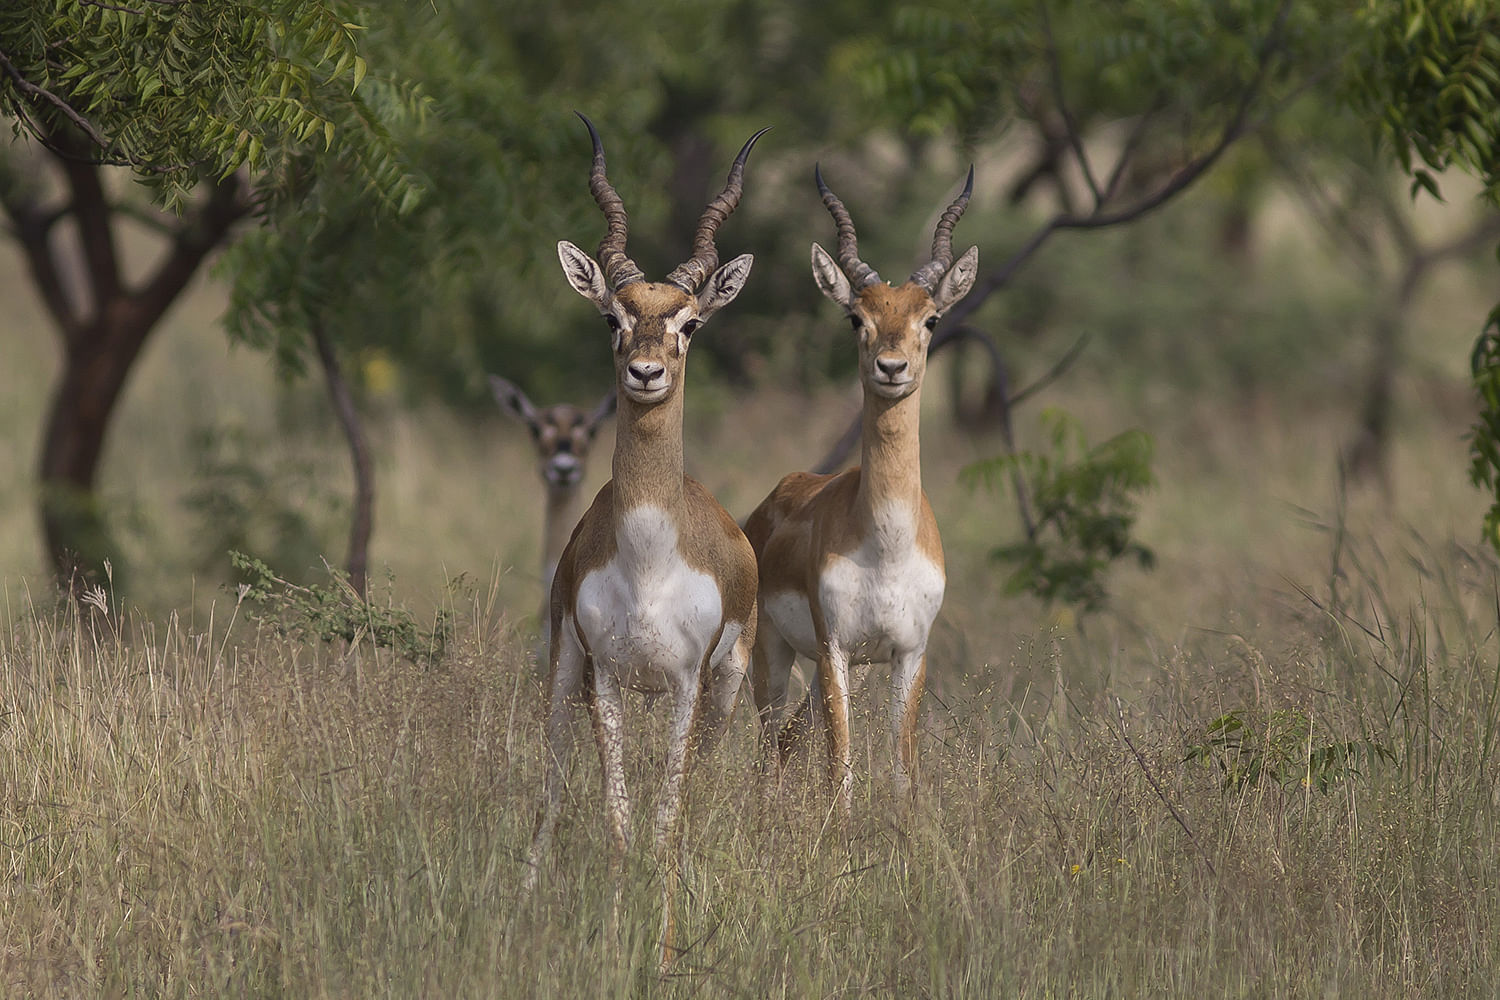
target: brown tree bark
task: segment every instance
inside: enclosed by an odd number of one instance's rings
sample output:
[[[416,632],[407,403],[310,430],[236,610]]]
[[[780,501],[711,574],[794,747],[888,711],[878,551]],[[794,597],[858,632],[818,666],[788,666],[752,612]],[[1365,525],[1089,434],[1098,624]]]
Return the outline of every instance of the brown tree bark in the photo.
[[[367,592],[368,554],[373,525],[374,487],[373,464],[368,443],[353,397],[338,361],[337,356],[320,320],[313,318],[311,325],[311,334],[324,374],[332,405],[349,447],[355,482],[355,489],[346,567],[351,587],[363,598]]]
[[[234,224],[250,210],[238,177],[205,184],[206,197],[167,226],[168,249],[154,271],[142,282],[131,287],[121,277],[115,236],[121,210],[107,198],[99,165],[88,160],[86,143],[59,133],[45,159],[62,174],[66,190],[62,201],[48,206],[39,191],[11,176],[0,178],[0,203],[11,222],[11,233],[23,251],[34,284],[60,336],[63,349],[62,372],[52,394],[39,457],[39,511],[46,547],[59,583],[75,594],[100,574],[113,553],[97,488],[97,473],[112,418],[133,367],[164,313],[178,298],[210,252],[225,241]],[[64,263],[65,250],[53,237],[56,224],[68,218],[76,225],[78,261]],[[81,287],[71,291],[62,280],[63,273],[79,275]]]

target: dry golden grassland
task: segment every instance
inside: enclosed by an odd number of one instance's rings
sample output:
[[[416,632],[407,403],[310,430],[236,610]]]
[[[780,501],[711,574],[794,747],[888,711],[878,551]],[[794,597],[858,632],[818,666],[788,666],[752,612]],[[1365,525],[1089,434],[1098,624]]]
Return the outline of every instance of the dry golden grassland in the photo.
[[[1133,424],[1157,435],[1159,484],[1143,506],[1139,535],[1158,552],[1156,571],[1116,573],[1112,610],[1083,622],[1004,592],[986,550],[1015,531],[1011,500],[957,487],[958,469],[1000,445],[950,432],[934,392],[923,461],[949,554],[950,591],[934,642],[918,808],[901,822],[889,803],[881,670],[860,695],[856,807],[848,830],[828,824],[821,782],[794,773],[779,803],[764,802],[753,779],[753,719],[742,708],[723,747],[691,775],[679,938],[688,948],[665,978],[655,972],[660,890],[648,846],[662,714],[632,700],[631,786],[641,805],[617,937],[606,933],[612,894],[591,740],[582,735],[565,827],[536,897],[517,895],[541,785],[540,680],[530,650],[541,505],[524,436],[514,426],[371,404],[381,483],[374,559],[393,573],[376,593],[425,617],[445,608],[458,624],[446,657],[416,665],[366,643],[317,645],[258,626],[233,592],[195,581],[184,511],[193,427],[242,426],[264,464],[314,462],[309,502],[344,495],[349,475],[312,388],[279,394],[259,357],[224,348],[209,291],[183,305],[136,380],[111,445],[104,490],[122,513],[132,582],[162,613],[103,606],[55,611],[40,582],[27,483],[48,358],[39,318],[1,371],[0,550],[4,595],[0,663],[0,996],[17,997],[971,996],[976,997],[1492,997],[1500,993],[1500,863],[1496,828],[1500,681],[1495,558],[1476,541],[1481,500],[1464,482],[1462,366],[1473,317],[1425,320],[1404,382],[1392,499],[1335,489],[1334,457],[1350,415],[1328,401],[1129,394],[1094,375],[1059,384],[1048,401],[1078,414],[1095,438]],[[851,411],[847,395],[720,397],[692,386],[688,465],[739,514],[783,472],[813,459]],[[1232,712],[1245,725],[1239,754],[1208,727]]]

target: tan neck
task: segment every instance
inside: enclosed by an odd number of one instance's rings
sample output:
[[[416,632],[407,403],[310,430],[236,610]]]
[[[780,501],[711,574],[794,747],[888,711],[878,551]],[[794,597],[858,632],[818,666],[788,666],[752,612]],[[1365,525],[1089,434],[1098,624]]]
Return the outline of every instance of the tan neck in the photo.
[[[920,387],[900,400],[885,399],[867,391],[864,398],[861,442],[862,452],[860,485],[857,501],[860,515],[867,518],[894,501],[915,512],[920,510],[922,489],[921,483],[919,425],[920,413]]]
[[[546,490],[543,548],[543,574],[549,579],[582,513],[582,494],[581,485],[559,486],[548,484]]]
[[[683,417],[682,389],[680,385],[666,401],[650,406],[641,405],[622,395],[619,407],[615,447],[612,466],[615,517],[641,506],[652,505],[671,512],[680,511],[684,504]]]

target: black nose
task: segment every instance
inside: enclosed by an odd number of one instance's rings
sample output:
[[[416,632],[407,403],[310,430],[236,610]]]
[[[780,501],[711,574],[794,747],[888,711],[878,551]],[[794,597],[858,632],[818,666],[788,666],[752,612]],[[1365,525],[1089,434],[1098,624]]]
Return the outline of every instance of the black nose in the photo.
[[[664,366],[656,363],[634,362],[628,366],[629,373],[641,383],[647,384],[660,377],[664,371]]]
[[[908,363],[905,359],[876,358],[876,366],[888,377],[894,377],[900,374],[908,368]]]

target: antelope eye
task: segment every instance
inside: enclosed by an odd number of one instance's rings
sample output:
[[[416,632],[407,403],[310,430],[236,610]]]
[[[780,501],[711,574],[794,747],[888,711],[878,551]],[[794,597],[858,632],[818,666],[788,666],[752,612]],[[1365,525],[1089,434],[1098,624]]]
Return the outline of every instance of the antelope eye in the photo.
[[[701,324],[699,319],[695,318],[689,320],[683,325],[682,332],[685,336],[690,336],[698,329]]]
[[[604,319],[611,331],[619,331],[620,327],[620,323],[616,316],[611,313],[604,314]]]
[[[862,325],[862,321],[858,315],[850,315],[849,317],[852,329],[856,332],[860,331]]]
[[[925,322],[925,327],[930,331],[934,330],[938,322],[938,317],[935,315],[928,318]]]

